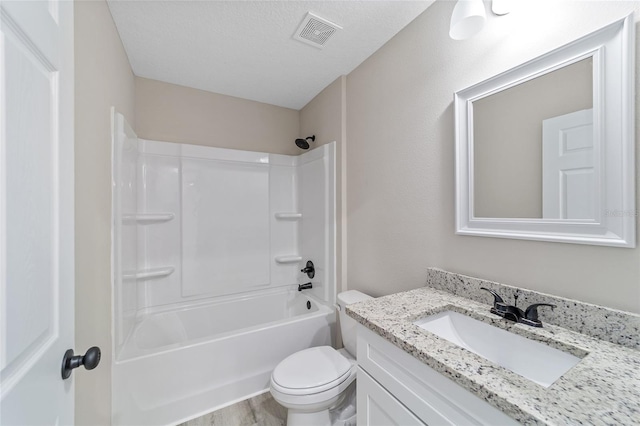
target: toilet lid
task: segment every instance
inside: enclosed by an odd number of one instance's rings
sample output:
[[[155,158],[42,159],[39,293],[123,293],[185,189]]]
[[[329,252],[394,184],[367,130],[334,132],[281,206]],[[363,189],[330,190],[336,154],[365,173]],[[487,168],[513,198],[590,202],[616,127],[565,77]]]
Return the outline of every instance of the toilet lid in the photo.
[[[343,356],[330,346],[322,346],[306,349],[298,352],[284,359],[274,370],[272,376],[272,380],[281,387],[293,389],[308,389],[320,387],[334,381],[336,381],[349,373],[351,368],[351,363]]]

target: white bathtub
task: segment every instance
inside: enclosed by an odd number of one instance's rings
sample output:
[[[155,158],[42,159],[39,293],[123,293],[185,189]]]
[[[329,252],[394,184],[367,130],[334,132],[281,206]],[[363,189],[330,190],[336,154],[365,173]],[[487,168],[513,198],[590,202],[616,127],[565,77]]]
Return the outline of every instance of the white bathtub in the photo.
[[[137,324],[125,345],[119,360],[113,363],[112,401],[114,425],[150,425],[175,424],[262,392],[268,388],[270,373],[280,361],[292,353],[312,346],[331,345],[335,324],[335,310],[296,290],[280,290],[217,301],[213,303],[194,305],[177,310],[150,313]]]

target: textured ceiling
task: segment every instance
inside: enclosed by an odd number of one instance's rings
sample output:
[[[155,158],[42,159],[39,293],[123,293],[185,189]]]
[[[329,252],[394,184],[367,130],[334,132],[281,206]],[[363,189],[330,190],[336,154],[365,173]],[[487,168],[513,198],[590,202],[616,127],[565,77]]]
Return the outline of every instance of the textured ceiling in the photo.
[[[108,0],[109,6],[134,72],[138,76],[295,109],[300,109],[325,87],[341,75],[349,73],[433,3],[433,1],[169,1],[140,1]],[[292,36],[309,10],[343,27],[320,49],[295,41]]]

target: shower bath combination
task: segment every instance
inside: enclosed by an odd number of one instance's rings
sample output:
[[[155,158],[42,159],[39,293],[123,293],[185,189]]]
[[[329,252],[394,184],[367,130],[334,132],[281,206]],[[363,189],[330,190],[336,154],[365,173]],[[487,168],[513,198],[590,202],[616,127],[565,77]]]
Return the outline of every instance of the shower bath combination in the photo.
[[[299,138],[295,140],[295,144],[300,148],[304,150],[306,150],[310,148],[309,140],[311,140],[311,142],[315,142],[315,134],[304,139]]]
[[[281,155],[138,139],[122,115],[114,112],[113,181],[113,293],[114,307],[113,326],[115,360],[112,365],[112,425],[138,425],[177,424],[268,389],[271,372],[285,357],[309,347],[333,345],[335,324],[335,142],[295,155]]]

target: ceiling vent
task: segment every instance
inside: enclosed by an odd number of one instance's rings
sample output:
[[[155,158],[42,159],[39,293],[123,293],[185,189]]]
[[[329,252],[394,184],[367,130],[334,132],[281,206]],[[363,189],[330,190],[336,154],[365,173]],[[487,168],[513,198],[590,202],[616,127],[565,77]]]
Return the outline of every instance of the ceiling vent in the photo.
[[[304,20],[294,34],[293,38],[302,42],[316,47],[322,49],[330,38],[338,31],[343,28],[310,12],[308,12]]]

